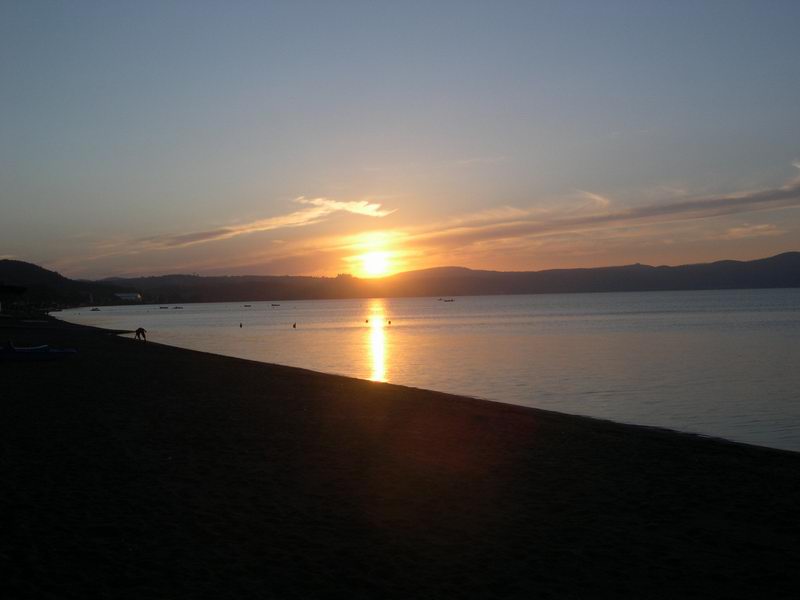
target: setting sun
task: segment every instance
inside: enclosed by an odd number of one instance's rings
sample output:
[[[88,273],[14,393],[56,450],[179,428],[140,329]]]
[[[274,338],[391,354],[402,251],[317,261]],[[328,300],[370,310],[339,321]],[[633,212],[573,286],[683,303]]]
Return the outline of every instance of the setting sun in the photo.
[[[403,238],[399,232],[381,231],[370,231],[351,236],[342,240],[342,249],[353,253],[342,258],[342,263],[347,271],[358,277],[369,278],[378,278],[391,275],[408,268],[408,260],[409,252],[403,249]]]
[[[390,267],[389,254],[386,252],[370,252],[361,256],[362,265],[362,269],[365,275],[371,277],[378,277],[390,274],[389,273]]]

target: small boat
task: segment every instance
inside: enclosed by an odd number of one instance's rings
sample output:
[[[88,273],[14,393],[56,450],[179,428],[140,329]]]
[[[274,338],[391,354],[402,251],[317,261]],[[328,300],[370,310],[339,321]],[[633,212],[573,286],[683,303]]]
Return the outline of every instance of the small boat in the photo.
[[[454,299],[452,298],[448,299],[445,299],[442,301],[447,302],[454,302]]]
[[[31,362],[40,361],[48,361],[62,359],[77,353],[76,349],[58,349],[49,347],[49,345],[44,345],[29,347],[16,347],[10,343],[7,346],[0,348],[0,360],[19,361]]]
[[[173,307],[173,309],[183,309],[183,307],[181,306],[177,306]]]
[[[243,306],[247,308],[252,307],[252,305],[248,304],[244,305]]]
[[[159,309],[167,309],[170,307],[166,306],[159,306]]]
[[[95,307],[90,309],[90,312],[99,312],[100,310],[99,308]]]
[[[274,303],[270,305],[273,307],[278,307],[281,305],[279,304],[274,304]]]

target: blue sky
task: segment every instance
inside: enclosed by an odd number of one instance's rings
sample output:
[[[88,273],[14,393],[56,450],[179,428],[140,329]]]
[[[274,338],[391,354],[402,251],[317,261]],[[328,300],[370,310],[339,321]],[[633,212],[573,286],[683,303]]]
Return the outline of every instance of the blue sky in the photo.
[[[631,263],[674,264],[728,258],[754,258],[800,247],[800,194],[793,194],[800,158],[800,3],[796,2],[69,2],[0,3],[0,253],[86,277],[163,272],[329,274],[358,271],[364,254],[383,252],[394,270],[450,264],[510,270]]]

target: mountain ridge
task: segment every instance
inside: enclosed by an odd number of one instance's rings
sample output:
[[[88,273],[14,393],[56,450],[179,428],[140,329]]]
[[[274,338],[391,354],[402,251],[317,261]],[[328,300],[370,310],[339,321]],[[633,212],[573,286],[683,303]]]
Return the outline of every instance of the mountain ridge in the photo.
[[[134,292],[130,287],[108,283],[70,279],[56,272],[28,262],[10,259],[0,259],[0,289],[4,286],[23,288],[22,292],[14,295],[16,300],[20,300],[26,304],[32,304],[58,306],[65,305],[75,305],[87,303],[119,303],[116,293]]]
[[[275,275],[206,276],[179,274],[127,278],[117,277],[91,282],[72,280],[54,272],[23,261],[0,260],[0,282],[28,287],[36,298],[70,297],[69,302],[85,303],[87,294],[97,303],[120,303],[114,294],[121,292],[139,292],[147,303],[327,299],[379,297],[439,296],[687,290],[755,288],[800,287],[800,252],[792,251],[749,261],[723,260],[674,266],[662,265],[654,266],[637,263],[627,265],[532,271],[492,271],[450,266],[404,272],[378,279],[363,279],[352,276],[322,277]]]

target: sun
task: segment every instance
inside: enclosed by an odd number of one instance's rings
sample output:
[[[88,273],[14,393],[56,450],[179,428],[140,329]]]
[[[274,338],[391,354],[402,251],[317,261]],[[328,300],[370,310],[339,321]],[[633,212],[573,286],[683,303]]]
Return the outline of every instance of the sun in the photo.
[[[355,234],[346,240],[342,247],[352,251],[351,255],[341,258],[350,271],[361,278],[378,278],[392,275],[405,266],[405,258],[406,253],[396,247],[399,235],[395,232],[385,231],[372,231]]]
[[[362,269],[365,275],[372,277],[379,277],[389,274],[390,266],[389,254],[387,252],[373,251],[361,255]]]

